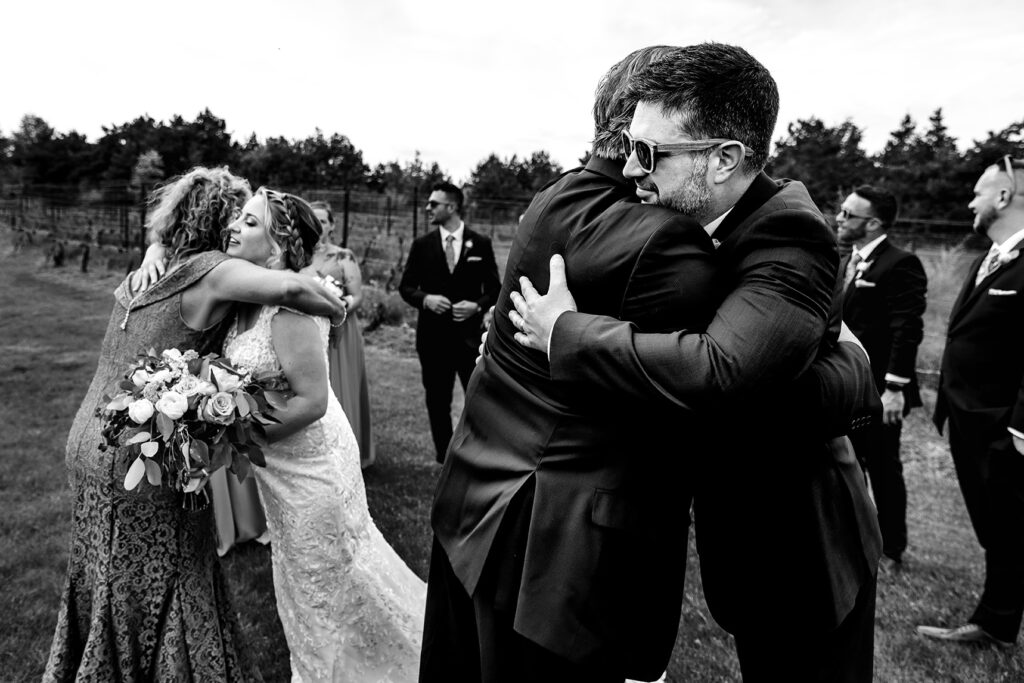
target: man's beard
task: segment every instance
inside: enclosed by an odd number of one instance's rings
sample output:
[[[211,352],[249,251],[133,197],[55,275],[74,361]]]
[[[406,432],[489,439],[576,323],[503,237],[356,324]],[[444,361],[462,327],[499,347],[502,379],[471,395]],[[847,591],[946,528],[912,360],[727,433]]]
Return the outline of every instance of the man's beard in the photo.
[[[663,194],[659,193],[659,204],[675,210],[685,215],[699,220],[709,218],[707,214],[710,208],[712,200],[711,190],[706,180],[710,157],[701,155],[694,158],[693,168],[682,183],[670,193]]]
[[[973,229],[978,235],[986,236],[990,227],[995,221],[997,217],[997,210],[993,207],[985,207],[976,214]]]

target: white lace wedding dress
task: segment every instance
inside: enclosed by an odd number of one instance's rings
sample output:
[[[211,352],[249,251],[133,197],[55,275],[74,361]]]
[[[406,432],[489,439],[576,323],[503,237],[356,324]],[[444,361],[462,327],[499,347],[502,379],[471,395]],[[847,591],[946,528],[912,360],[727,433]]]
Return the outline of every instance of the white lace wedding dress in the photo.
[[[291,655],[292,680],[373,683],[396,683],[417,680],[426,587],[387,543],[369,516],[357,442],[333,391],[328,391],[328,409],[323,419],[265,449],[266,467],[254,469],[271,539],[274,585],[279,613]],[[271,321],[278,307],[264,307],[253,327],[239,334],[233,325],[226,339],[223,353],[233,362],[259,371],[282,370],[271,340]],[[316,318],[321,329],[326,363],[327,322]]]

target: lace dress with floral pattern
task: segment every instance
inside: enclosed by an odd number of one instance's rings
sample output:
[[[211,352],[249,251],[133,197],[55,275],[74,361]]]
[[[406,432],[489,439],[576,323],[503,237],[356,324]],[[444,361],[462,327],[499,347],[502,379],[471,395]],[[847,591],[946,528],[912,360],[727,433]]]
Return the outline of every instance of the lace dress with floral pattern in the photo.
[[[423,625],[425,586],[384,539],[369,515],[361,472],[358,446],[348,421],[332,391],[328,393],[328,407],[324,418],[265,449],[266,467],[254,469],[271,537],[274,581],[278,610],[290,651],[293,681],[399,682],[416,680]],[[279,308],[263,307],[254,326],[240,334],[234,326],[228,333],[223,352],[232,362],[260,371],[281,371],[271,338],[271,321]],[[326,363],[327,322],[316,318],[322,334]]]

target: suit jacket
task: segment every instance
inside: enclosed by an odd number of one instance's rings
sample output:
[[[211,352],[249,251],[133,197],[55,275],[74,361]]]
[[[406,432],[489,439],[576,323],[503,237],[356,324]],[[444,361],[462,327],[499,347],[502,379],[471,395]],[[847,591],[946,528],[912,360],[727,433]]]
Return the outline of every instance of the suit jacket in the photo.
[[[863,475],[847,438],[825,439],[811,413],[800,409],[789,382],[804,373],[819,350],[831,307],[838,263],[834,235],[799,182],[773,180],[760,173],[714,234],[721,244],[715,256],[723,277],[722,301],[706,333],[643,334],[626,323],[579,313],[564,313],[555,324],[551,342],[551,376],[590,395],[614,395],[625,401],[655,405],[666,402],[703,411],[708,440],[695,454],[699,467],[694,509],[705,596],[714,618],[729,632],[748,632],[783,617],[809,629],[836,627],[852,608],[861,585],[875,573],[881,544],[875,511],[867,495]],[[873,390],[868,362],[860,352],[847,358],[846,368],[810,394],[830,402],[845,392],[859,397]]]
[[[927,279],[922,264],[917,256],[894,245],[886,238],[875,246],[867,260],[861,263],[857,274],[842,294],[844,320],[862,343],[869,355],[876,386],[881,394],[887,373],[910,379],[910,383],[904,387],[905,413],[922,405],[916,375],[916,356],[918,347],[923,338],[923,316],[926,306]],[[840,263],[839,274],[845,273],[850,257],[846,255]],[[837,281],[842,287],[842,276]]]
[[[454,270],[449,272],[438,228],[418,238],[412,243],[399,288],[400,294],[405,301],[419,310],[417,325],[416,347],[418,352],[451,350],[455,346],[474,352],[479,344],[483,314],[494,304],[500,287],[491,239],[465,227],[462,249]],[[463,300],[475,301],[480,307],[480,313],[458,323],[453,319],[451,311],[438,315],[424,309],[423,302],[427,294],[443,294],[454,304]]]
[[[945,349],[943,354],[934,421],[940,432],[947,417],[958,422],[961,432],[985,445],[1010,438],[1007,426],[1024,432],[1024,354],[1020,353],[1024,336],[1024,258],[1019,257],[991,273],[976,288],[974,282],[984,255],[974,262],[950,316]]]
[[[689,517],[688,477],[671,462],[645,463],[633,456],[678,440],[681,420],[635,410],[626,401],[578,401],[550,378],[546,354],[517,345],[508,315],[520,275],[528,274],[540,291],[547,290],[550,254],[564,251],[569,282],[581,308],[632,320],[645,329],[704,328],[713,310],[712,243],[700,225],[670,210],[637,204],[634,185],[621,177],[622,164],[593,157],[584,169],[569,172],[535,196],[517,231],[483,358],[469,383],[464,412],[448,450],[431,517],[434,530],[464,588],[473,595],[487,561],[501,562],[506,542],[497,532],[516,493],[533,488],[524,522],[510,531],[525,542],[514,628],[527,638],[572,661],[607,664],[630,676],[656,678],[665,668],[673,646],[681,609]]]

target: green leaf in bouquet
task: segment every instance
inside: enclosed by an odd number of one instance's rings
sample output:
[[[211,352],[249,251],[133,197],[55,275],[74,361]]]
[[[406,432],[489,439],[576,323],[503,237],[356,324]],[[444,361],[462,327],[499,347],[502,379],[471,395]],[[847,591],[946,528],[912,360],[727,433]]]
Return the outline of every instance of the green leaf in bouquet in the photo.
[[[127,471],[124,482],[124,486],[126,490],[134,490],[142,479],[146,472],[145,461],[143,457],[139,456],[133,463]]]
[[[260,409],[258,403],[250,394],[242,392],[241,395],[247,403],[249,408],[249,413],[258,413]]]
[[[118,387],[123,390],[129,392],[133,392],[136,388],[133,382],[129,379],[124,379],[119,382]]]
[[[242,392],[236,392],[234,395],[235,402],[240,416],[244,418],[250,414],[250,405],[246,399],[246,395]]]
[[[210,456],[210,463],[209,470],[214,471],[226,466],[230,463],[229,447],[226,442],[218,442],[213,445]]]
[[[255,443],[249,445],[247,450],[248,460],[254,465],[262,467],[266,466],[265,458],[261,446]]]
[[[159,451],[159,442],[155,441],[149,441],[141,445],[141,454],[149,458],[153,458]]]
[[[168,441],[173,433],[174,429],[174,421],[162,413],[158,412],[156,413],[157,427],[164,441]]]
[[[151,440],[151,436],[150,432],[140,431],[126,441],[124,445],[132,445],[145,442]]]
[[[106,406],[106,410],[111,411],[118,411],[125,410],[132,401],[131,395],[125,394],[120,394],[112,399]]]
[[[245,444],[249,442],[248,431],[241,421],[237,421],[232,424],[233,437],[231,440],[233,444]]]
[[[246,478],[250,475],[251,471],[250,463],[248,458],[243,455],[242,456],[233,458],[232,472],[233,471],[237,477],[239,482],[244,482]]]
[[[152,486],[159,486],[162,481],[162,471],[159,465],[153,460],[148,459],[144,461],[146,478]]]
[[[196,376],[205,381],[211,381],[210,354],[202,359],[199,371]]]
[[[205,467],[210,467],[210,454],[209,449],[206,443],[200,440],[194,439],[189,443],[189,455],[192,459],[201,463]]]
[[[283,410],[286,406],[286,401],[282,393],[275,391],[268,390],[264,392],[264,398],[272,409]]]
[[[250,437],[252,443],[251,445],[263,447],[268,446],[268,441],[266,437],[262,422],[255,422],[251,424]]]

